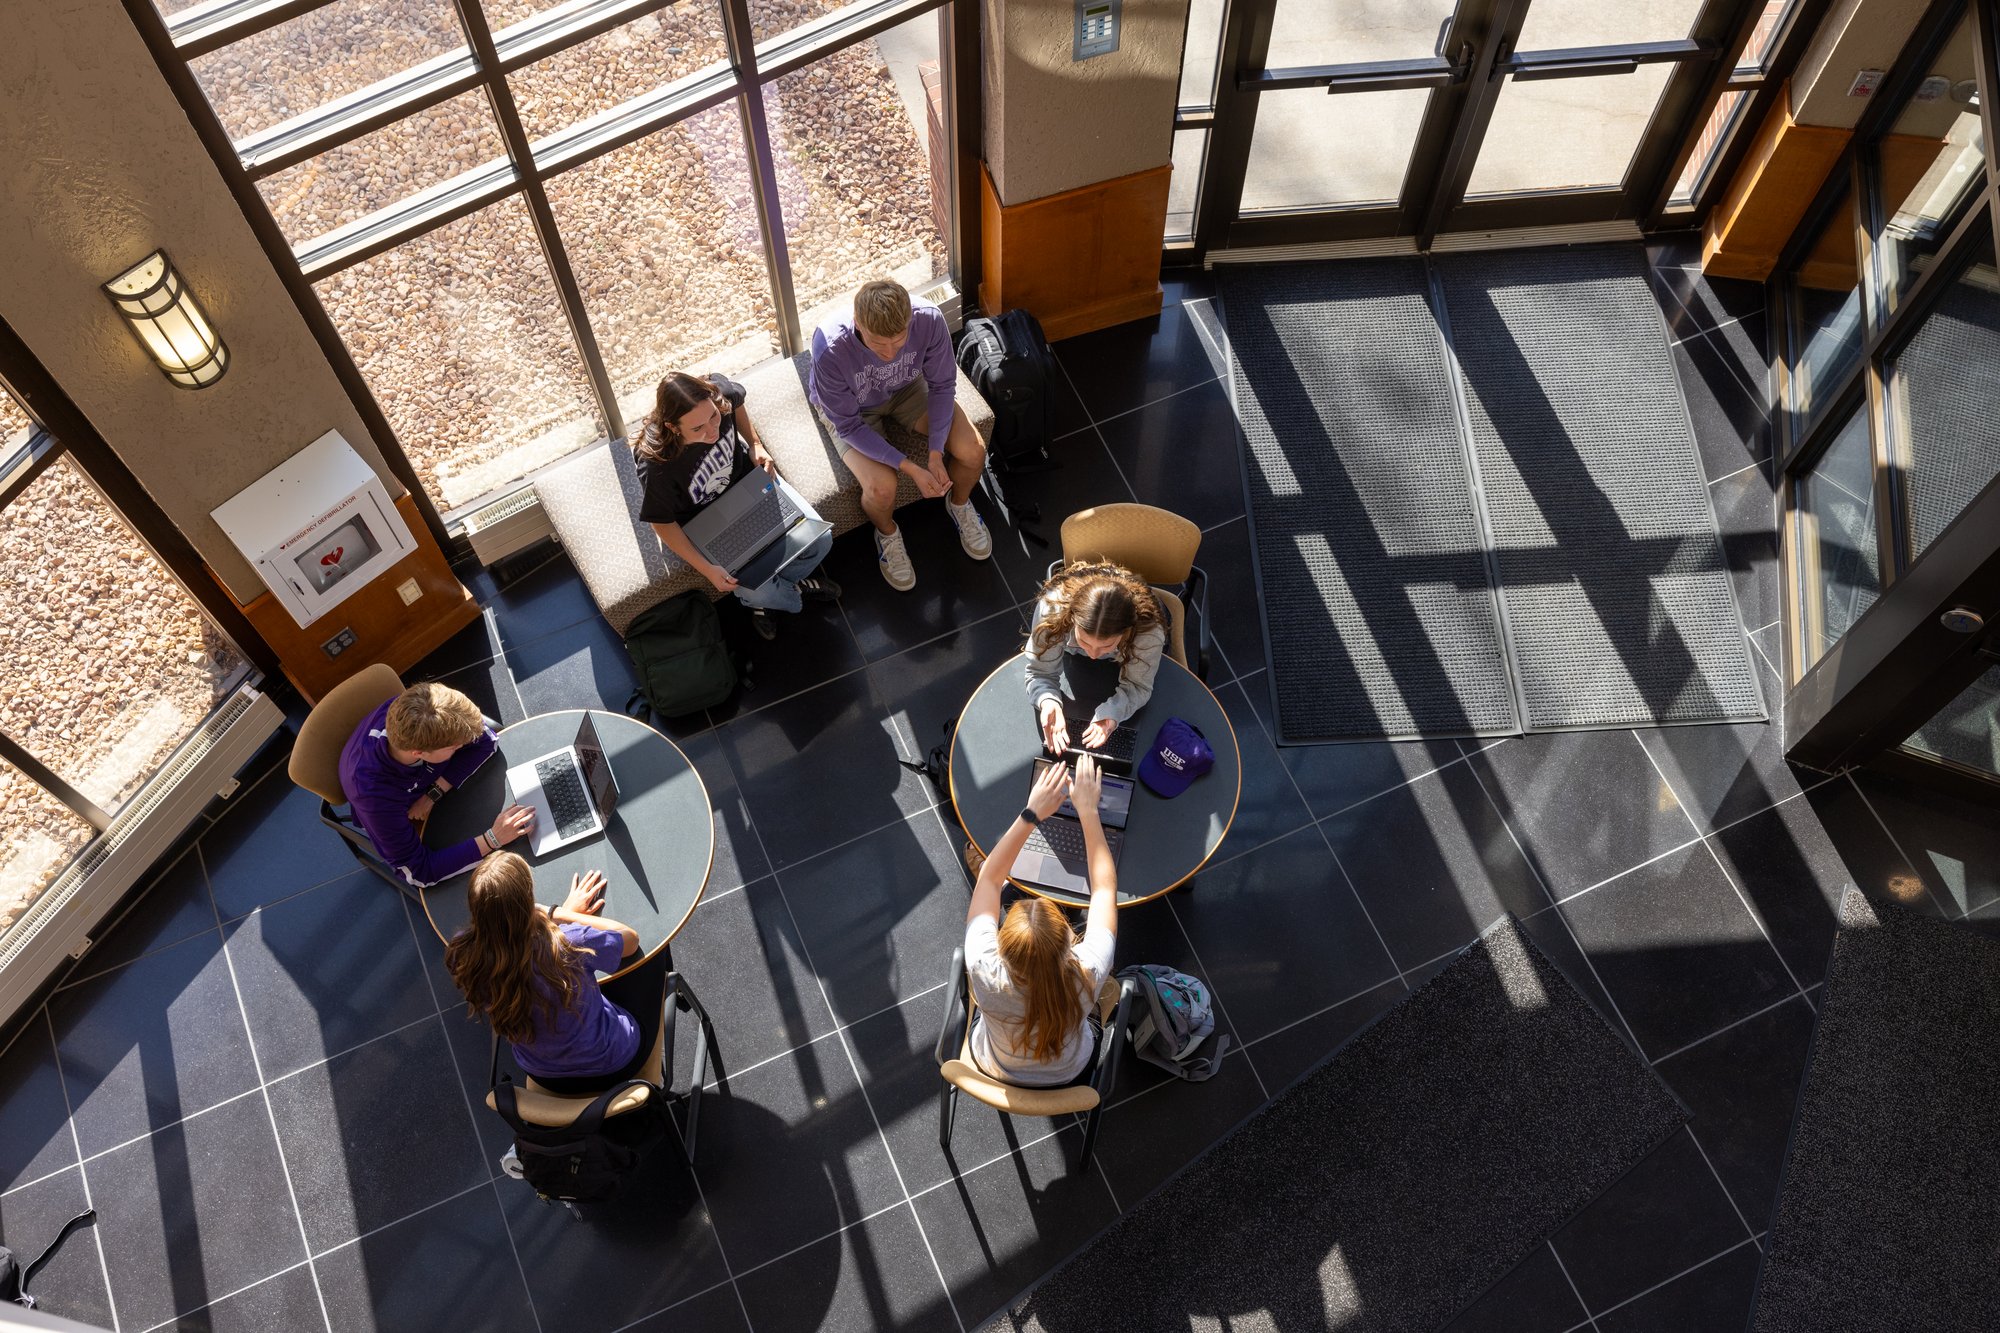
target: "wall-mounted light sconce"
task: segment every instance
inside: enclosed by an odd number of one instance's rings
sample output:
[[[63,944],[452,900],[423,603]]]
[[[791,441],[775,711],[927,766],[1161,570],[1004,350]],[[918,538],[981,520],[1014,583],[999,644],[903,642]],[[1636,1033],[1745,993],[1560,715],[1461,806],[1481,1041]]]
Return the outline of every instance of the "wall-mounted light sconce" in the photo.
[[[164,251],[157,251],[104,285],[103,290],[127,320],[135,334],[173,384],[193,390],[213,383],[223,375],[228,363],[228,352]]]

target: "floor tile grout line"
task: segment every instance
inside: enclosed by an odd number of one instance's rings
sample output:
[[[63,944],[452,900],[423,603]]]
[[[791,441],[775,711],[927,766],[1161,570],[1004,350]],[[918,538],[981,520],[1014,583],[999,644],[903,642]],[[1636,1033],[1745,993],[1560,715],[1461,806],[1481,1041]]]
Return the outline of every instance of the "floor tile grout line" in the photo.
[[[1283,1024],[1255,1038],[1239,1043],[1237,1049],[1247,1051],[1262,1043],[1364,997],[1372,992],[1401,981],[1400,975],[1393,973],[1379,981]],[[1409,988],[1405,985],[1406,995]]]
[[[947,983],[939,983],[931,987],[879,1008],[850,1022],[840,1023],[835,1014],[835,1026],[827,1032],[738,1069],[729,1070],[729,1078],[739,1077],[794,1055],[884,1014],[897,1010],[942,990]],[[704,1088],[720,1088],[719,1080],[704,1084]]]
[[[607,1333],[625,1333],[660,1316],[698,1299],[725,1286],[734,1286],[734,1278],[726,1277],[677,1299],[668,1305],[649,1311],[607,1331]],[[741,1302],[739,1293],[739,1307]]]
[[[1760,470],[1763,466],[1761,462],[1752,462],[1729,472],[1709,479],[1704,483],[1708,487],[1712,487],[1721,483],[1739,476],[1746,472]]]
[[[1647,1063],[1654,1068],[1707,1042],[1735,1028],[1748,1023],[1796,1000],[1806,1000],[1809,1010],[1812,1006],[1808,998],[1808,991],[1821,987],[1824,983],[1814,983],[1814,985],[1782,997],[1659,1056],[1650,1058]]]
[[[1170,913],[1203,977],[1211,977],[1215,974],[1207,965],[1173,902],[1173,894],[1169,893],[1164,897]],[[1224,1022],[1228,1025],[1229,1033],[1239,1048],[1243,1047],[1243,1041],[1227,1004],[1221,1005]],[[1270,1100],[1270,1092],[1253,1060],[1248,1062],[1262,1099],[1267,1104]]]
[[[742,1293],[736,1270],[728,1259],[720,1230],[714,1223],[714,1212],[707,1202],[705,1190],[694,1168],[693,1154],[688,1151],[678,1122],[670,1114],[666,1117],[673,1132],[675,1143],[680,1149],[687,1164],[690,1180],[694,1185],[702,1210],[708,1217],[718,1256],[723,1266],[726,1278],[735,1297],[746,1328],[754,1333],[754,1325]],[[671,1084],[671,1074],[662,1072],[664,1080]]]
[[[960,1333],[966,1333],[964,1322],[922,1220],[916,1211],[908,1185],[869,1093],[857,1059],[844,1033],[837,1031],[834,1035],[838,1038],[864,1105],[876,1130],[905,1203],[910,1206],[913,1219]],[[823,976],[813,959],[782,882],[782,875],[774,869],[773,877],[780,899],[799,942],[799,947],[829,1016],[838,1022],[838,1014],[831,1002]],[[768,864],[771,858],[756,820],[751,818],[750,827]],[[720,1244],[719,1228],[716,1233]]]
[[[357,1245],[363,1241],[488,1187],[494,1183],[494,1179],[482,1172],[482,1179],[391,1220],[371,1227],[347,1239],[309,1254],[309,1259],[316,1261]]]
[[[95,1205],[87,1170],[84,1165],[80,1139],[75,1122],[75,1105],[70,1094],[60,1052],[60,1045],[48,1005],[44,1004],[40,1012],[51,1042],[51,1059],[55,1066],[59,1086],[65,1105],[65,1123],[69,1131],[86,1207],[94,1211]],[[108,1259],[104,1251],[101,1226],[93,1225],[91,1231],[98,1258],[108,1309],[111,1315],[113,1333],[119,1333],[122,1326],[109,1274]]]
[[[317,1270],[310,1262],[311,1241],[305,1225],[282,1136],[276,1118],[256,1041],[227,938],[220,949],[231,984],[262,1101],[273,1136],[273,1141],[295,1221],[298,1225],[302,1252],[308,1256],[307,1264],[325,1328],[331,1333],[331,1318]],[[219,905],[214,904],[211,884],[211,902],[216,914],[218,930],[222,926]]]
[[[1777,958],[1796,992],[1803,994],[1803,984],[1778,946],[1767,923],[1722,856],[1720,851],[1696,819],[1692,808],[1635,729],[1630,734],[1677,805],[1743,908],[1757,927],[1761,936]]]
[[[445,1057],[452,1080],[460,1092],[481,1174],[492,1193],[527,1303],[531,1320],[538,1333],[542,1326],[522,1257],[495,1178],[485,1161],[485,1148],[476,1113],[451,1041],[451,1034],[446,1024],[444,1006],[431,970],[423,955],[423,945],[416,926],[414,909],[406,896],[398,892],[397,897],[402,909],[411,941],[418,954],[419,965],[437,1011],[431,1016],[438,1024],[440,1036],[445,1045]]]
[[[308,1266],[312,1261],[308,1258],[295,1262],[251,1282],[215,1297],[201,1305],[177,1313],[160,1322],[146,1328],[140,1333],[159,1333],[170,1328],[177,1328],[183,1320],[219,1305],[223,1302],[265,1285],[279,1278]]]
[[[1482,791],[1516,849],[1550,902],[1550,909],[1539,909],[1524,920],[1539,916],[1542,910],[1554,910],[1559,923],[1589,970],[1592,979],[1603,994],[1633,1050],[1644,1060],[1645,1050],[1608,986],[1599,973],[1592,958],[1577,937],[1573,926],[1561,910],[1561,902],[1551,888],[1540,866],[1528,855],[1524,844],[1476,767],[1471,770]]]
[[[1682,1127],[1699,1153],[1725,1199],[1743,1226],[1747,1238],[1756,1243],[1756,1230],[1752,1227],[1743,1211],[1690,1124],[1683,1122]]]
[[[1583,1323],[1571,1327],[1576,1328],[1588,1327],[1594,1330],[1598,1327],[1589,1307],[1554,1246],[1552,1237],[1546,1237],[1544,1243],[1565,1281],[1586,1316]]]
[[[240,1092],[152,1127],[146,1131],[90,1153],[82,1158],[78,1165],[98,1161],[110,1154],[144,1142],[165,1131],[177,1128],[211,1113],[256,1095],[260,1089],[254,1086]]]
[[[1899,855],[1924,885],[1926,893],[1937,907],[1945,920],[1954,919],[1949,906],[1940,900],[1932,889],[1928,878],[1924,876],[1919,863],[1912,858],[1850,770],[1843,775],[1862,802],[1872,815]]]
[[[1760,1237],[1768,1235],[1767,1230],[1737,1242],[1678,1272],[1608,1307],[1598,1314],[1609,1315],[1741,1249],[1746,1245],[1758,1246]]]
[[[1146,400],[1141,403],[1100,418],[1093,415],[1062,358],[1057,356],[1058,364],[1089,424],[1053,439],[1052,443],[1069,439],[1093,427],[1101,427],[1109,423],[1145,410],[1167,400],[1221,381],[1224,373],[1216,372],[1196,382]],[[1191,321],[1200,339],[1202,332],[1198,321]]]

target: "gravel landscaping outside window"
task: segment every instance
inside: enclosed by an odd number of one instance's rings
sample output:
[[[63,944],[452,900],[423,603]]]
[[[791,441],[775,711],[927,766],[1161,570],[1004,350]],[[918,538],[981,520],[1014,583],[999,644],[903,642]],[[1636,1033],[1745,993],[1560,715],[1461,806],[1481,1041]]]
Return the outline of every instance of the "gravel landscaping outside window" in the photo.
[[[0,689],[0,729],[99,806],[114,813],[248,672],[246,663],[78,470],[65,458],[57,460],[0,514],[0,655],[11,665]],[[0,931],[5,931],[94,833],[89,825],[13,768],[0,763]]]
[[[374,392],[427,491],[442,508],[456,509],[603,436],[606,428],[524,201],[509,198],[321,281],[315,289]],[[777,352],[777,328],[740,116],[733,101],[676,124],[547,182],[550,205],[615,393],[630,426],[645,412],[657,381],[670,369],[739,371]],[[937,58],[933,12],[766,84],[763,91],[796,301],[808,325],[838,307],[859,282],[883,274],[916,286],[948,273],[948,251],[933,219],[927,129],[911,98],[917,60]],[[447,0],[339,0],[191,63],[198,80],[233,136],[257,133],[465,44]],[[300,245],[505,155],[497,121],[483,91],[463,94],[258,183],[287,238]],[[530,140],[540,139],[727,59],[721,8],[714,0],[683,0],[512,73],[507,84]],[[840,7],[822,0],[758,0],[749,7],[758,38],[782,34]],[[496,32],[547,9],[544,0],[489,0],[483,10]]]

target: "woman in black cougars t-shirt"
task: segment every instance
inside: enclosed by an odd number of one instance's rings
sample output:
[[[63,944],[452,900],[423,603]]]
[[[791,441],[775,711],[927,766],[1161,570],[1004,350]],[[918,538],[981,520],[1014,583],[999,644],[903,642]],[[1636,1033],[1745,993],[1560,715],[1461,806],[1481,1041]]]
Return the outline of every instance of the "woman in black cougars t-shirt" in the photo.
[[[740,384],[716,373],[704,378],[676,371],[660,381],[655,408],[646,419],[634,453],[642,494],[639,517],[651,525],[666,548],[705,576],[716,590],[732,592],[752,610],[753,622],[762,638],[776,637],[769,610],[798,612],[805,597],[823,601],[837,600],[840,590],[832,579],[819,574],[797,579],[782,575],[757,588],[744,588],[721,566],[709,562],[686,535],[682,526],[755,467],[775,477],[778,471],[744,406],[746,393]],[[816,570],[832,545],[829,532],[786,571]]]

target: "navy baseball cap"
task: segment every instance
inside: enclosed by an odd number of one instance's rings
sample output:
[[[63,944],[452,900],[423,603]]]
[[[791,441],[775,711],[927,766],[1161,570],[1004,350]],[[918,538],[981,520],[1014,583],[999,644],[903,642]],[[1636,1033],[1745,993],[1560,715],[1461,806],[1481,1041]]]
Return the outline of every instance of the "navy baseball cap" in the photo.
[[[1149,789],[1161,797],[1170,799],[1183,793],[1193,781],[1211,771],[1215,761],[1214,752],[1199,729],[1179,717],[1170,717],[1161,726],[1151,747],[1137,765],[1137,775]]]

